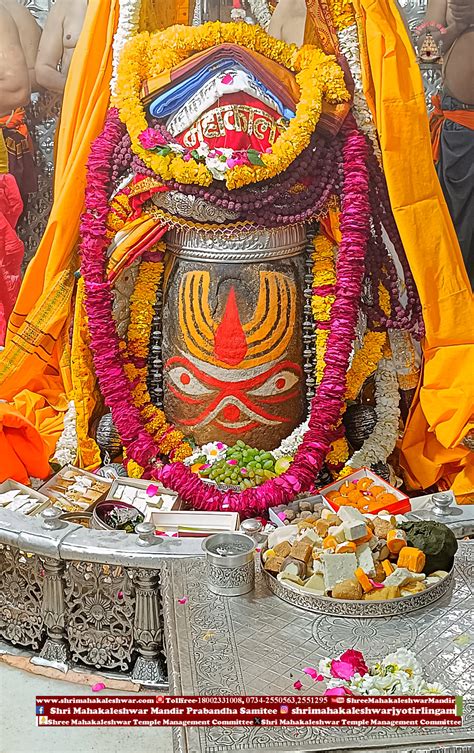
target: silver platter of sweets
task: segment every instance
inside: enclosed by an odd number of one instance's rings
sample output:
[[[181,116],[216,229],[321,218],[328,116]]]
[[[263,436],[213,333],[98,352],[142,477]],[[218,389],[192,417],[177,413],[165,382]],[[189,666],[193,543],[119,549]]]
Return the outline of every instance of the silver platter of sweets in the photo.
[[[263,555],[268,548],[266,544],[261,550],[261,569],[264,580],[268,587],[276,596],[282,600],[307,611],[338,617],[359,618],[378,618],[397,617],[427,607],[442,598],[451,588],[454,582],[454,563],[446,576],[422,592],[393,599],[379,600],[349,600],[323,596],[309,592],[305,592],[304,588],[296,586],[289,581],[282,581],[264,569]]]

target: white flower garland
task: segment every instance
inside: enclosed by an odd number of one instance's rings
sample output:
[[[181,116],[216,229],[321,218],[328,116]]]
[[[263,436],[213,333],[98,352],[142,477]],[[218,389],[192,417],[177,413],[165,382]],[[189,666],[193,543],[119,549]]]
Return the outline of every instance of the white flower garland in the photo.
[[[123,48],[130,38],[138,32],[139,28],[140,13],[142,0],[120,0],[120,7],[118,24],[113,43],[113,51],[112,74],[110,86],[111,94],[115,96],[116,90],[117,74],[120,57]]]
[[[349,680],[338,677],[334,677],[331,670],[334,661],[330,658],[321,659],[318,666],[319,673],[327,680],[327,688],[347,688],[352,694],[368,696],[400,695],[404,696],[433,695],[448,695],[449,691],[439,683],[427,681],[423,675],[423,669],[413,652],[404,648],[400,648],[394,652],[385,656],[380,662],[376,662],[369,665],[367,673],[362,675],[356,671]],[[344,660],[344,653],[340,659]]]
[[[257,22],[264,30],[268,30],[272,17],[269,9],[267,0],[248,0],[250,8],[254,17],[257,21]]]
[[[76,428],[76,410],[74,401],[70,401],[64,417],[64,429],[57,443],[53,462],[57,463],[62,467],[68,464],[74,464],[77,458],[78,444]]]
[[[355,452],[346,465],[352,468],[358,468],[380,462],[384,462],[394,449],[398,436],[400,414],[399,403],[398,378],[392,360],[382,359],[379,364],[375,377],[375,408],[377,416],[377,422],[372,433],[364,443],[361,449]]]
[[[360,129],[368,136],[372,143],[378,161],[381,162],[381,153],[376,128],[364,94],[362,80],[359,43],[357,24],[356,23],[343,30],[338,32],[339,45],[342,53],[346,58],[348,62],[354,82],[355,89],[354,93],[353,112],[357,123]]]

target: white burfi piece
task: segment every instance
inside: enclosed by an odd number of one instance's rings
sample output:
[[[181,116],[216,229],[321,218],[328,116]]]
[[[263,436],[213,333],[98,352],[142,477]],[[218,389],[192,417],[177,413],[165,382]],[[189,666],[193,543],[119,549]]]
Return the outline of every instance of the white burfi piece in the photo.
[[[374,560],[372,555],[372,551],[368,543],[365,543],[356,548],[356,555],[358,562],[359,566],[364,572],[364,573],[370,577],[375,577],[375,569]]]
[[[125,486],[124,491],[122,498],[123,501],[128,503],[131,504],[135,499],[136,495],[136,491],[137,490],[132,487],[126,487]]]
[[[18,511],[26,504],[31,501],[30,497],[24,494],[19,494],[8,506],[9,511]]]
[[[299,540],[306,538],[310,540],[314,544],[322,545],[322,539],[313,528],[306,528],[301,531],[301,535],[299,536]]]
[[[338,511],[338,515],[343,522],[352,523],[356,522],[361,523],[366,523],[365,519],[362,513],[357,509],[353,507],[349,506],[342,505]]]
[[[302,586],[304,582],[299,576],[285,570],[285,571],[281,572],[277,574],[277,578],[280,582],[283,581],[288,581],[295,584]]]
[[[328,535],[332,535],[338,543],[343,543],[346,539],[344,525],[343,523],[337,526],[331,526],[328,530]]]
[[[20,508],[19,512],[26,515],[28,514],[35,509],[38,505],[38,500],[35,499],[30,501],[26,503]]]
[[[384,580],[384,586],[396,586],[400,587],[410,582],[415,581],[420,581],[425,580],[426,576],[422,573],[416,573],[412,572],[405,568],[397,568]]]
[[[324,569],[324,580],[326,592],[331,591],[336,584],[348,579],[354,578],[354,573],[358,566],[356,557],[354,553],[344,553],[340,554],[326,553],[322,553],[321,558]]]
[[[325,584],[323,574],[319,573],[315,573],[308,579],[304,585],[304,589],[318,594],[323,596],[325,592]]]
[[[312,569],[314,574],[318,573],[323,574],[324,572],[324,568],[323,564],[320,559],[315,559],[313,560]]]
[[[428,587],[437,583],[442,579],[443,579],[448,575],[447,571],[443,571],[439,570],[432,573],[428,576],[427,577],[425,582]]]
[[[4,493],[0,495],[0,505],[3,506],[9,505],[20,493],[20,491],[18,490],[11,490],[9,491]]]
[[[342,523],[344,535],[344,540],[354,541],[363,537],[367,535],[367,527],[365,521],[362,522],[358,521],[346,521]]]

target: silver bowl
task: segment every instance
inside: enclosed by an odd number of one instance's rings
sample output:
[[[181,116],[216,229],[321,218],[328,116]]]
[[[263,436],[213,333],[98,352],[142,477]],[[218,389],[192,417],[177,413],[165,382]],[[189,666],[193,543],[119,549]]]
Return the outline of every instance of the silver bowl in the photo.
[[[446,577],[420,593],[394,599],[379,601],[345,600],[303,592],[280,581],[263,568],[263,555],[268,546],[264,546],[261,553],[263,577],[267,585],[274,594],[284,601],[308,611],[332,616],[362,618],[384,618],[403,615],[425,607],[440,599],[449,591],[454,581],[454,564]]]

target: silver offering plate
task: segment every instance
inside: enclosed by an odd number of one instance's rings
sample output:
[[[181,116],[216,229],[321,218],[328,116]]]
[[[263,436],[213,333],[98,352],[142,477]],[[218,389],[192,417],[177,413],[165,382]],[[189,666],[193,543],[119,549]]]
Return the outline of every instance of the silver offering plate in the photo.
[[[313,594],[309,591],[306,593],[291,585],[287,585],[279,580],[264,569],[262,557],[261,568],[265,582],[271,591],[282,600],[302,609],[312,612],[339,617],[370,618],[385,618],[403,615],[425,607],[440,599],[449,591],[454,581],[454,564],[446,577],[420,593],[394,599],[377,601],[351,600],[345,600]],[[260,552],[262,556],[267,546]]]

